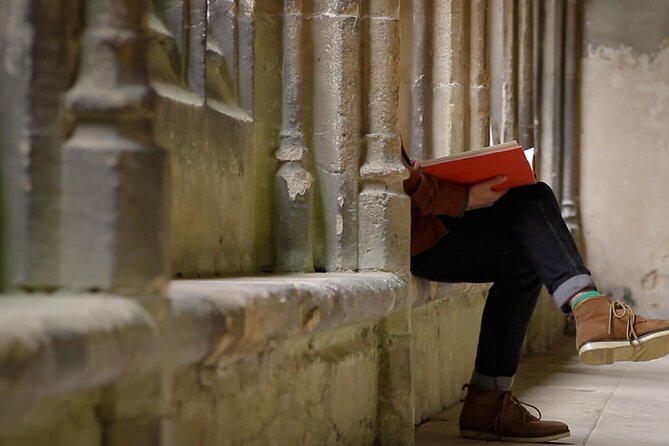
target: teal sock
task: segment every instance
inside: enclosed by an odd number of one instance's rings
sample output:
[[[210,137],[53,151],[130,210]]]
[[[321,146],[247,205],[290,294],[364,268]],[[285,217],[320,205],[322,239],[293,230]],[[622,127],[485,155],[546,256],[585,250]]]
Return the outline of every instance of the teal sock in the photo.
[[[593,290],[594,291],[581,292],[574,295],[570,300],[570,306],[573,311],[577,305],[590,298],[598,297],[602,297],[602,295],[599,291]]]

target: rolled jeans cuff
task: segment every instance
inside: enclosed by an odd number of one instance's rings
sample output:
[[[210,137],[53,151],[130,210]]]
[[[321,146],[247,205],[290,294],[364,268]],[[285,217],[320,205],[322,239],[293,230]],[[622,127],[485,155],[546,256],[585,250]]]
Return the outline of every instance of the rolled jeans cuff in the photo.
[[[580,291],[586,288],[597,288],[591,276],[587,274],[580,274],[570,278],[561,284],[552,294],[555,304],[566,313],[570,313],[571,309],[567,303],[570,298]]]

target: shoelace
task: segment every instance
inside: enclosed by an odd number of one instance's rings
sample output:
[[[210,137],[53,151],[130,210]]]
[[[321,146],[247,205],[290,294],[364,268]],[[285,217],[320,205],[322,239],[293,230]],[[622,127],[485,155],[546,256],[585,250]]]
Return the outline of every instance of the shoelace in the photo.
[[[543,417],[539,409],[533,405],[522,401],[517,398],[509,391],[504,393],[504,394],[501,408],[493,420],[479,435],[489,431],[494,427],[494,433],[498,438],[502,436],[501,427],[503,416],[506,408],[510,408],[521,412],[523,423],[525,423],[528,418],[535,418],[539,420]],[[536,410],[538,416],[534,417],[527,409],[526,407],[530,407]],[[467,385],[462,387],[464,389]]]
[[[634,328],[636,321],[636,315],[630,305],[629,305],[619,300],[615,300],[617,301],[611,302],[609,316],[609,323],[608,334],[612,333],[613,316],[620,320],[627,315],[626,328],[626,337],[632,346],[642,346]]]

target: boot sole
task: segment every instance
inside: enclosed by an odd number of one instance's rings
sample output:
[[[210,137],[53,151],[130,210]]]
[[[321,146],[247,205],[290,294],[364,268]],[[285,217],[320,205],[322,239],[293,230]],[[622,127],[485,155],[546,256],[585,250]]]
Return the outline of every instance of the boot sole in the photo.
[[[658,332],[647,334],[639,338],[639,343],[632,344],[628,341],[597,341],[584,344],[578,351],[579,356],[584,363],[590,365],[606,365],[621,361],[627,361],[640,362],[654,360],[669,355],[669,330],[664,330]]]
[[[563,432],[551,435],[539,437],[523,437],[499,436],[492,433],[482,432],[467,430],[460,430],[461,435],[466,438],[473,438],[485,440],[491,440],[515,442],[530,443],[543,443],[560,439],[570,436],[570,431]]]

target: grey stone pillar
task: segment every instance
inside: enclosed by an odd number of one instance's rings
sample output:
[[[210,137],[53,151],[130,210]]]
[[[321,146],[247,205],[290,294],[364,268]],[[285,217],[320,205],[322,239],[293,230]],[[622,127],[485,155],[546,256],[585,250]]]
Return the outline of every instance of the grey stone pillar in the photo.
[[[563,58],[564,0],[547,0],[543,5],[543,46],[541,72],[541,101],[540,120],[541,124],[540,137],[540,168],[539,177],[551,186],[559,201],[562,190],[561,184],[562,146],[562,132]]]
[[[403,273],[408,270],[409,236],[409,217],[408,200],[401,188],[401,182],[407,173],[400,160],[400,144],[398,132],[399,82],[399,0],[371,0],[362,2],[362,21],[363,49],[362,60],[363,86],[362,93],[363,115],[363,151],[360,169],[359,222],[358,250],[360,271],[380,270]],[[410,320],[408,303],[383,320],[378,328],[381,337],[378,392],[377,441],[383,445],[413,445],[413,409]]]
[[[534,18],[533,9],[533,0],[521,0],[518,5],[518,65],[517,69],[518,73],[518,140],[521,144],[525,148],[534,146],[534,62],[533,22]]]
[[[411,125],[411,137],[409,141],[405,140],[405,144],[411,144],[407,148],[416,159],[428,159],[429,133],[427,117],[428,111],[426,102],[428,90],[428,49],[429,45],[428,38],[426,0],[417,0],[412,2],[412,25],[411,29],[412,45],[411,76],[411,99],[410,103]]]
[[[464,0],[445,0],[434,2],[432,14],[432,115],[432,121],[431,125],[432,135],[433,156],[442,156],[463,151],[464,147],[466,131],[465,122],[466,99],[465,86],[467,82],[465,71],[467,57],[464,44],[465,40],[465,9]]]
[[[469,3],[470,12],[469,45],[469,59],[470,63],[469,76],[469,131],[466,148],[475,148],[487,146],[489,138],[490,112],[490,98],[488,65],[487,24],[488,0],[474,0]]]
[[[146,1],[130,0],[88,0],[85,6],[86,15],[81,62],[76,83],[67,96],[66,103],[76,120],[73,134],[65,145],[63,157],[63,201],[61,269],[64,285],[70,288],[111,291],[133,295],[161,293],[168,278],[167,249],[168,219],[167,204],[167,161],[164,151],[154,146],[151,120],[152,92],[148,83],[145,61],[144,28],[148,5]]]
[[[275,215],[274,226],[275,230],[276,268],[280,271],[313,271],[313,234],[312,207],[313,177],[307,169],[308,152],[304,141],[303,114],[304,40],[302,6],[301,0],[284,0],[283,46],[283,83],[281,143],[274,157],[280,162],[275,177],[274,193],[275,197]]]
[[[309,24],[312,35],[313,73],[313,135],[315,166],[315,174],[318,184],[317,208],[318,214],[317,222],[319,243],[317,262],[319,269],[330,271],[355,270],[358,266],[358,187],[360,147],[360,3],[356,0],[348,2],[322,1],[314,2]]]
[[[395,0],[375,0],[365,4],[365,13],[363,20],[364,33],[367,37],[363,43],[363,80],[364,148],[360,170],[361,184],[359,211],[359,270],[371,270],[398,271],[406,270],[408,263],[408,199],[403,192],[401,182],[407,173],[400,160],[400,144],[398,132],[399,72],[398,68],[399,46],[399,2]]]
[[[412,335],[410,306],[408,305],[400,310],[383,319],[379,325],[380,350],[379,365],[378,404],[377,434],[376,439],[377,443],[384,446],[412,446],[414,442],[414,399],[412,377],[411,339]]]
[[[567,0],[565,15],[565,45],[564,68],[564,83],[563,138],[564,142],[563,155],[562,210],[562,214],[573,237],[578,243],[582,243],[578,199],[579,165],[578,161],[579,135],[578,105],[579,87],[578,82],[579,62],[581,58],[580,44],[579,44],[582,33],[580,17],[582,17],[582,5],[574,0]]]
[[[518,107],[517,92],[517,53],[516,22],[515,17],[517,4],[515,0],[504,0],[501,22],[502,24],[502,47],[503,51],[502,70],[501,100],[502,111],[501,134],[501,141],[504,142],[517,138],[518,131],[517,112]]]
[[[78,47],[74,38],[79,24],[77,0],[13,0],[0,2],[0,96],[3,102],[3,110],[0,114],[0,227],[0,258],[6,287],[31,291],[51,290],[60,286],[59,267],[61,192],[61,146],[67,131],[67,124],[62,97],[72,79]]]

